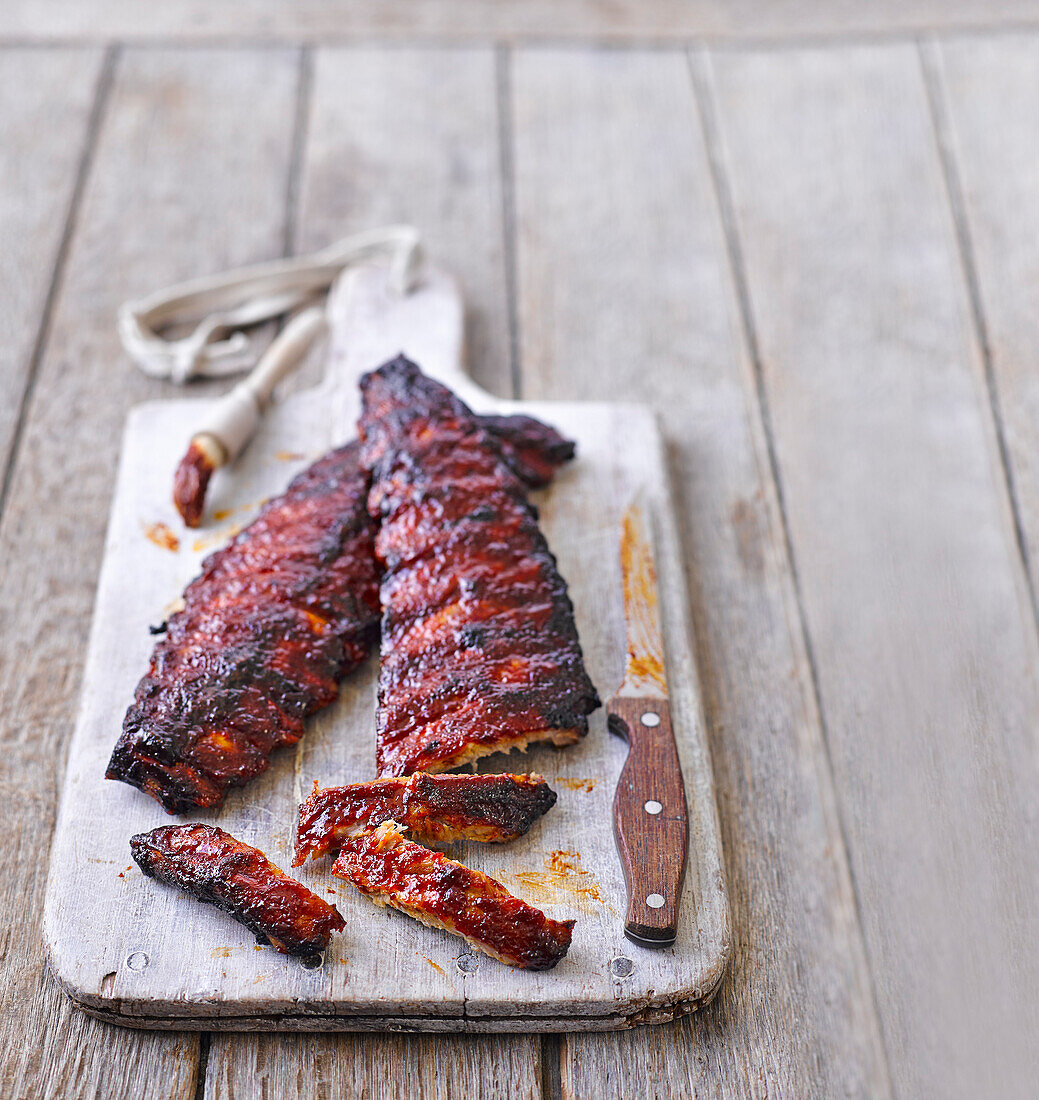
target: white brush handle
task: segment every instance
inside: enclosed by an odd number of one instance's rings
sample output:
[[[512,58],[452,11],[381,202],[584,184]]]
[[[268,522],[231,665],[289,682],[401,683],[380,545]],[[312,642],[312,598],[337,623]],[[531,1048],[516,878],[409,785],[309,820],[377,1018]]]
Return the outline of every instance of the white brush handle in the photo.
[[[278,383],[298,368],[312,345],[328,329],[323,309],[313,307],[304,311],[290,321],[269,347],[249,376],[240,383],[240,387],[252,393],[262,410],[269,404],[273,390]]]
[[[272,343],[248,377],[239,383],[217,403],[206,423],[199,429],[194,438],[205,445],[211,458],[219,456],[223,460],[213,465],[223,465],[232,461],[239,455],[255,432],[277,384],[299,367],[309,349],[327,327],[323,310],[311,307],[293,319]]]

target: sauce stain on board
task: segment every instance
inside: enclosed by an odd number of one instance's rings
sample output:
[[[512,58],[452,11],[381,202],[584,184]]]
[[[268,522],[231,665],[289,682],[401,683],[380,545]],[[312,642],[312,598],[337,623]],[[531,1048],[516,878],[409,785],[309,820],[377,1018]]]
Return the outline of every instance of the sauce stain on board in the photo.
[[[142,527],[145,537],[154,544],[164,549],[176,553],[180,547],[180,540],[170,527],[163,522],[157,522],[146,525],[142,520]]]
[[[528,902],[552,905],[574,905],[587,911],[593,910],[595,903],[615,912],[602,896],[598,882],[592,873],[582,867],[580,853],[568,850],[554,850],[545,857],[543,871],[511,871],[501,869],[494,876]]]
[[[250,512],[256,511],[266,503],[269,498],[262,498],[258,500],[246,502],[230,507],[225,507],[214,510],[212,514],[213,521],[222,522],[237,513]]]
[[[438,964],[428,957],[424,957],[426,962],[438,972],[442,975],[446,976],[445,972]]]
[[[621,545],[621,558],[624,583],[624,600],[628,624],[628,643],[625,681],[637,681],[643,686],[647,681],[666,693],[666,675],[657,632],[658,587],[656,573],[650,549],[645,540],[648,536],[638,518],[639,513],[630,508],[623,518]]]
[[[232,952],[230,948],[225,946],[226,947],[216,947],[211,952],[211,958],[224,958],[231,957]]]
[[[553,782],[560,786],[573,791],[581,791],[585,793],[589,793],[593,791],[598,782],[597,778],[572,777],[557,777]]]
[[[752,575],[761,575],[764,569],[767,529],[762,513],[760,490],[751,501],[740,497],[730,511],[730,521],[736,535],[738,553],[743,567]]]

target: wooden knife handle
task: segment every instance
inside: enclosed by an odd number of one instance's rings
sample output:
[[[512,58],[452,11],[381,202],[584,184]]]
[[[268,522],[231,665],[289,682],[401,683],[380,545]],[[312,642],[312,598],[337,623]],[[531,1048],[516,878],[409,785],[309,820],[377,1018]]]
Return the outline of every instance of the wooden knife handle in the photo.
[[[608,703],[608,728],[629,743],[629,753],[620,776],[614,800],[614,828],[628,891],[628,907],[624,934],[644,946],[668,947],[677,937],[677,920],[686,860],[688,825],[684,784],[672,729],[670,709],[666,699],[616,697]]]

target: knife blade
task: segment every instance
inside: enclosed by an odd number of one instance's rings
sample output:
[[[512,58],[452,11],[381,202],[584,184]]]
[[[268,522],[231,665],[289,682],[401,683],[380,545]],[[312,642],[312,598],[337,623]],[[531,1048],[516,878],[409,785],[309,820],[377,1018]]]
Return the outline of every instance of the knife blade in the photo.
[[[629,743],[629,751],[619,779],[614,801],[614,830],[629,895],[624,935],[643,946],[664,947],[675,942],[686,859],[688,824],[684,784],[672,725],[649,503],[644,493],[636,497],[623,516],[620,545],[627,637],[627,662],[623,682],[607,706],[608,728]]]

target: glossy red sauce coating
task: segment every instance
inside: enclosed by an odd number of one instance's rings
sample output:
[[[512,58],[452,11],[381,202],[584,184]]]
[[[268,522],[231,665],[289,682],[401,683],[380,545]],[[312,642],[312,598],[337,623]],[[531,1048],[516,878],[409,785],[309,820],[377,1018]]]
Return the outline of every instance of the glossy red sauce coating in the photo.
[[[259,943],[270,943],[281,952],[302,957],[313,957],[326,949],[332,932],[343,930],[345,923],[337,909],[277,868],[260,851],[240,841],[218,828],[196,823],[162,827],[130,838],[132,856],[145,874],[182,889],[202,901],[219,907],[255,933]]]
[[[497,774],[431,775],[418,773],[408,778],[391,778],[314,791],[300,807],[293,865],[301,865],[308,857],[317,858],[339,848],[344,837],[392,819],[407,828],[410,835],[419,840],[442,843],[464,838],[486,842],[507,842],[525,834],[534,822],[554,805],[557,797],[541,776]]]
[[[375,550],[385,569],[381,599],[383,611],[376,765],[381,776],[445,770],[490,752],[538,739],[573,740],[587,733],[587,716],[600,702],[586,672],[567,589],[541,532],[524,483],[505,458],[501,441],[452,393],[402,357],[363,377],[362,459],[373,475],[368,509],[381,520]]]
[[[483,415],[478,417],[481,426],[495,437],[509,466],[530,488],[546,487],[551,481],[557,468],[572,459],[575,454],[575,444],[561,435],[558,431],[535,418],[519,414],[505,416]]]
[[[332,873],[350,882],[367,896],[463,937],[480,950],[519,968],[540,970],[553,968],[567,954],[575,921],[557,921],[509,893],[500,882],[403,838],[392,821],[372,830],[346,838]]]
[[[379,568],[373,553],[375,526],[365,507],[367,484],[355,443],[331,452],[295,478],[284,495],[268,502],[254,521],[223,548],[205,560],[201,574],[185,590],[183,609],[170,617],[166,636],[154,649],[148,674],[140,681],[106,774],[141,788],[173,813],[220,805],[228,788],[246,783],[267,768],[272,751],[299,740],[305,717],[335,699],[340,679],[368,656],[377,634]]]
[[[167,637],[156,646],[148,675],[141,680],[107,771],[108,777],[129,782],[153,796],[171,813],[219,805],[229,787],[244,784],[267,768],[271,752],[301,737],[304,717],[335,699],[340,679],[366,659],[377,637],[380,566],[374,555],[375,524],[367,511],[368,473],[360,466],[357,442],[330,452],[298,476],[283,495],[268,502],[254,522],[204,562],[202,574],[185,590],[185,609],[170,617]],[[524,477],[543,479],[573,452],[573,445],[549,427],[529,417],[492,418],[510,458]]]

